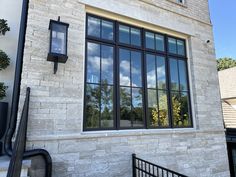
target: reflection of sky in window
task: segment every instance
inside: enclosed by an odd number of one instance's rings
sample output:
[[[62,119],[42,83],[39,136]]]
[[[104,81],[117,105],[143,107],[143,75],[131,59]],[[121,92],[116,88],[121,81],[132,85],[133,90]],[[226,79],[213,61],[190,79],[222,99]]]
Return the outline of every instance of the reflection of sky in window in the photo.
[[[177,52],[176,43],[176,39],[172,38],[168,38],[168,42],[169,52],[172,53],[176,54]]]
[[[142,83],[141,78],[141,53],[137,52],[131,52],[128,50],[120,49],[120,85],[126,86],[130,86],[131,82],[131,76],[132,74],[132,86],[135,87],[141,87]],[[131,64],[130,61],[130,59],[131,60]],[[131,56],[131,59],[130,58]],[[131,70],[131,73],[130,72]]]
[[[88,28],[87,32],[88,30],[88,35],[98,37],[100,37],[100,19],[99,19],[92,17],[89,16],[88,19]]]
[[[170,59],[170,67],[171,83],[171,89],[174,90],[179,90],[179,82],[178,73],[178,69],[177,60],[175,59]]]
[[[88,46],[88,50],[87,69],[87,82],[96,83],[100,82],[100,62],[103,62],[101,63],[102,67],[102,79],[108,81],[108,83],[112,84],[113,82],[113,47],[102,45],[102,60],[100,60],[100,44],[90,43],[89,41]]]
[[[102,45],[102,57],[101,55],[102,62],[101,60],[102,64],[102,81],[107,81],[107,83],[112,84],[113,84],[113,47]]]
[[[102,38],[104,39],[113,40],[113,23],[108,21],[102,20]]]
[[[146,44],[146,48],[155,49],[154,34],[155,33],[146,32],[145,35],[146,36],[145,38],[146,42],[145,40]]]
[[[158,78],[158,83],[159,89],[165,89],[163,85],[165,85],[166,79],[165,62],[165,58],[163,57],[158,57],[160,56],[154,57],[156,56],[152,55],[147,54],[146,56],[147,66],[147,84],[148,88],[156,88],[156,74]],[[157,65],[155,68],[155,61],[156,60]]]
[[[129,27],[123,25],[119,25],[119,40],[120,42],[129,44],[130,42],[130,40]]]

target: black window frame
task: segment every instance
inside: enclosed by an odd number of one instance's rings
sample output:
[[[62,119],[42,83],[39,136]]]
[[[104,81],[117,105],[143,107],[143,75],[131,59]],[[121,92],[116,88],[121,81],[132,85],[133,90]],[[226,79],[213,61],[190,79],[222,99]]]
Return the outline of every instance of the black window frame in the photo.
[[[136,26],[115,20],[110,19],[105,17],[94,15],[95,14],[86,13],[85,44],[85,56],[84,83],[83,122],[83,131],[121,130],[134,129],[168,129],[189,128],[193,128],[192,110],[191,99],[191,93],[189,81],[189,77],[188,62],[187,53],[186,40],[178,37],[166,34]],[[86,95],[87,75],[87,48],[88,42],[104,45],[113,46],[113,60],[114,58],[113,65],[113,116],[114,118],[113,127],[107,128],[86,128]],[[141,52],[141,68],[143,99],[143,120],[144,124],[143,127],[120,127],[120,95],[119,90],[120,86],[119,69],[119,50],[120,48],[132,51],[137,51]],[[155,127],[150,126],[149,121],[147,116],[148,110],[147,88],[146,65],[145,54],[151,54],[156,56],[160,56],[165,58],[166,75],[166,86],[168,109],[169,127],[162,127],[161,126]],[[170,81],[170,69],[169,62],[170,58],[172,58],[185,61],[187,82],[187,91],[189,117],[190,125],[188,126],[174,126],[172,114],[171,94]],[[88,35],[88,18],[89,16],[100,19],[101,21],[104,20],[111,22],[113,22],[113,40],[109,40]],[[140,30],[141,46],[136,46],[131,44],[127,44],[119,42],[119,25],[127,26],[131,29],[132,28],[136,28]],[[145,40],[145,32],[149,32],[154,33],[154,41],[156,33],[164,37],[164,51],[160,51],[153,49],[146,48]],[[176,54],[169,53],[168,42],[168,38],[172,38],[183,41],[184,47],[184,56]],[[181,89],[177,92],[181,93]]]

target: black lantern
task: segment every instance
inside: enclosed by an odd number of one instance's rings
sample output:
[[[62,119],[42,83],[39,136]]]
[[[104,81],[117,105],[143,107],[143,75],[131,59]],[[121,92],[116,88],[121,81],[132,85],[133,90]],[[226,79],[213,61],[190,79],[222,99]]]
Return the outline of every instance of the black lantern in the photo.
[[[58,66],[58,63],[66,63],[66,62],[68,58],[67,53],[67,46],[68,30],[69,24],[61,22],[60,21],[60,17],[58,17],[58,21],[52,20],[51,19],[49,24],[50,36],[50,44],[48,56],[46,60],[54,62],[54,74],[56,74]]]

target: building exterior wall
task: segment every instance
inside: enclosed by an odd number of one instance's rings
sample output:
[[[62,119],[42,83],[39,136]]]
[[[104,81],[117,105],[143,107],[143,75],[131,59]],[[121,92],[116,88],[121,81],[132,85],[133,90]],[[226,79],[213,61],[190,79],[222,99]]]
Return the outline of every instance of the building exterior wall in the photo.
[[[188,0],[186,6],[181,6],[166,0],[123,0],[119,1],[111,0],[100,1],[96,0],[60,0],[56,1],[36,0],[30,0],[24,56],[19,114],[21,110],[26,87],[31,87],[31,92],[27,148],[45,148],[51,153],[53,160],[53,176],[58,177],[92,176],[131,177],[131,154],[135,153],[140,157],[184,174],[191,176],[206,176],[223,177],[229,176],[228,162],[222,117],[220,97],[214,49],[214,44],[208,9],[208,2],[204,0]],[[84,81],[85,41],[85,20],[86,12],[104,16],[162,32],[187,39],[188,60],[194,128],[186,129],[145,130],[130,130],[83,132],[83,103]],[[60,64],[56,75],[53,74],[53,63],[46,61],[49,45],[49,34],[48,27],[50,19],[56,19],[59,15],[62,21],[70,24],[68,36],[68,60],[66,64]],[[207,44],[207,39],[212,42]]]

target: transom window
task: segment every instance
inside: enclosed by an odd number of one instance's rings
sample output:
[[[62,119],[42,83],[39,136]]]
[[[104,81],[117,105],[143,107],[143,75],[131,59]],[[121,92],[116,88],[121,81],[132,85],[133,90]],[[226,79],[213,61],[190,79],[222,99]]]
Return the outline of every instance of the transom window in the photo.
[[[152,31],[89,14],[87,14],[86,41],[86,56],[84,110],[84,130],[108,130],[127,129],[150,128],[175,128],[192,127],[189,86],[188,81],[187,62],[185,40]]]

